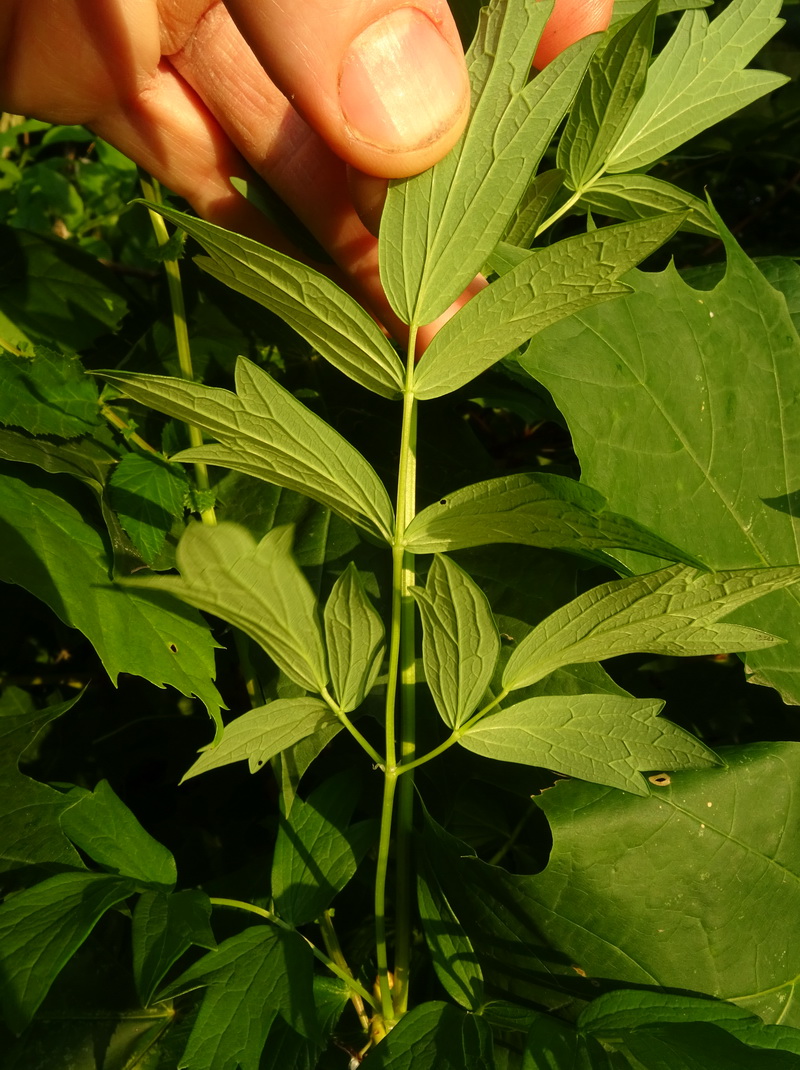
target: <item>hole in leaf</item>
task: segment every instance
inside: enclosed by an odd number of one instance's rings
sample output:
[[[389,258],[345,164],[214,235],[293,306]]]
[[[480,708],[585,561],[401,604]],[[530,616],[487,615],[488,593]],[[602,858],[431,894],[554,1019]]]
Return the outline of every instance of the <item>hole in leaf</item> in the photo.
[[[654,784],[660,786],[666,786],[671,783],[671,779],[669,775],[665,773],[659,773],[648,778],[649,781]]]
[[[174,643],[170,643],[169,645],[169,649],[171,652],[176,654],[178,652],[178,648],[176,644]]]

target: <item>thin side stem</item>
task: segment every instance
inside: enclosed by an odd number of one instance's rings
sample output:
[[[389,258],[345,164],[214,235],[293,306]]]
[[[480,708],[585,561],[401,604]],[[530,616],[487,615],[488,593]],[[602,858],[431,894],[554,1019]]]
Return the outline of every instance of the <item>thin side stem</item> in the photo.
[[[321,934],[329,957],[346,972],[349,977],[353,976],[340,945],[333,921],[333,914],[332,910],[325,910],[319,921]],[[368,1033],[370,1028],[369,1017],[366,1012],[364,1002],[359,993],[352,991],[350,997],[364,1032]]]
[[[183,377],[193,381],[194,376],[185,307],[178,259],[166,259],[164,263],[173,318],[173,322],[179,366]],[[158,245],[162,248],[169,242],[169,235],[163,217],[149,208],[148,210]],[[157,182],[140,172],[140,184],[145,197],[157,205],[161,203],[160,187]],[[209,491],[210,485],[207,466],[202,462],[194,462],[194,469],[197,486],[200,491]],[[186,423],[191,447],[203,446],[202,432],[197,426]],[[215,508],[211,507],[200,512],[203,523],[216,524]]]
[[[535,237],[537,237],[550,227],[574,207],[587,190],[589,190],[602,175],[605,171],[601,169],[582,185],[580,189],[574,192],[568,200],[540,225],[536,232]]]
[[[347,730],[372,759],[375,764],[382,769],[386,766],[385,760],[356,727],[347,715],[335,701],[326,688],[323,688],[320,693],[323,699],[337,718]]]
[[[453,731],[449,737],[436,747],[425,754],[407,764],[400,765],[397,770],[398,776],[410,772],[443,753],[453,745],[480,720],[493,710],[508,694],[508,690],[503,690],[483,708],[476,713],[466,722]]]
[[[366,1003],[375,1008],[375,1000],[367,990],[352,975],[349,971],[341,967],[318,948],[307,938],[290,924],[284,921],[272,912],[246,902],[227,898],[211,897],[211,905],[241,910],[256,914],[282,930],[294,933],[307,943],[315,957],[321,962],[333,973],[344,981],[352,991],[358,994]]]
[[[375,910],[376,954],[382,1016],[389,1023],[394,1019],[394,1011],[389,973],[386,916],[386,892],[391,839],[394,800],[397,777],[395,770],[387,766],[385,774],[375,889]]]
[[[160,457],[164,457],[161,453],[153,447],[137,433],[131,430],[130,425],[121,417],[107,404],[102,404],[100,410],[104,418],[114,427],[119,430],[132,442],[144,451],[148,452]]]

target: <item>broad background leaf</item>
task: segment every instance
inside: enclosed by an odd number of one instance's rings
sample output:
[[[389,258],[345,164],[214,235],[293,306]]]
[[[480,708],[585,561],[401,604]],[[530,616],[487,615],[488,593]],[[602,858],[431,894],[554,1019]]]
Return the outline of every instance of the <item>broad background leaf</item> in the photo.
[[[8,471],[0,475],[0,523],[3,529],[4,554],[0,560],[0,579],[21,585],[48,604],[65,623],[80,630],[91,641],[114,684],[121,671],[140,676],[159,686],[171,685],[187,696],[197,695],[205,704],[211,716],[218,720],[221,699],[212,681],[215,672],[213,651],[217,646],[199,613],[157,593],[147,597],[119,588],[110,579],[110,558],[104,537],[84,519],[85,503],[75,504],[65,496],[62,484],[28,468],[24,479]]]
[[[488,1025],[480,1018],[467,1013],[462,1008],[440,1002],[427,1002],[417,1006],[405,1015],[370,1055],[376,1070],[490,1070],[494,1067],[492,1035]]]
[[[619,303],[584,312],[538,337],[520,363],[550,390],[569,424],[585,480],[608,497],[609,508],[629,514],[666,539],[673,539],[717,569],[787,564],[799,561],[800,411],[787,400],[800,395],[800,341],[782,293],[774,289],[727,234],[728,264],[725,276],[712,290],[692,290],[671,267],[661,273],[628,275],[634,292]],[[768,596],[730,618],[737,623],[759,628],[788,640],[784,645],[748,654],[746,664],[754,679],[777,688],[787,702],[800,703],[800,588],[796,586]],[[622,558],[639,571],[651,567],[643,560]]]
[[[207,895],[196,888],[168,894],[160,891],[144,892],[137,901],[132,918],[133,964],[137,993],[144,1008],[149,1005],[156,989],[169,969],[190,946],[198,946],[208,949],[216,948],[216,941],[210,926],[211,905]]]
[[[76,358],[39,346],[29,355],[15,356],[4,351],[0,352],[0,423],[22,429],[34,435],[53,435],[63,438],[73,438],[91,432],[101,421],[97,387],[85,374],[82,366]]]

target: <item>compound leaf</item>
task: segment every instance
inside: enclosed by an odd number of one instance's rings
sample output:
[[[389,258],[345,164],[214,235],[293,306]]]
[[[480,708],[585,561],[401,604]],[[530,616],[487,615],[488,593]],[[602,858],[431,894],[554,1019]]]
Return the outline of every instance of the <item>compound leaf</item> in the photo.
[[[135,883],[127,879],[87,872],[65,872],[9,897],[0,907],[0,1000],[6,1021],[13,1032],[19,1034],[26,1028],[61,970],[80,947],[104,913],[134,892]]]
[[[545,328],[596,303],[630,292],[630,288],[619,278],[663,244],[680,226],[683,217],[668,215],[611,226],[566,239],[554,245],[537,250],[473,298],[441,328],[417,365],[413,391],[420,400],[442,396],[464,385]]]
[[[254,240],[164,206],[143,202],[195,238],[210,256],[196,258],[196,262],[210,275],[276,313],[314,347],[317,352],[345,374],[371,391],[388,398],[399,397],[403,390],[404,372],[401,360],[374,320],[353,298],[330,279],[308,266]]]
[[[624,132],[608,158],[608,171],[618,173],[647,167],[673,149],[710,126],[785,83],[789,78],[772,72],[746,69],[748,63],[784,23],[777,17],[782,0],[733,0],[712,23],[703,11],[688,11],[682,18],[676,31],[650,68],[645,89]]]
[[[419,608],[423,627],[422,653],[426,680],[442,719],[451,727],[457,727],[469,718],[481,701],[493,676],[500,652],[499,634],[486,596],[466,572],[445,556],[436,555],[429,571],[425,588],[413,588],[412,592]]]
[[[550,1],[529,5],[521,0],[493,0],[485,12],[467,58],[474,104],[469,126],[459,143],[441,162],[420,176],[391,183],[381,222],[379,249],[381,278],[391,305],[404,322],[422,324],[433,320],[451,304],[481,268],[502,235],[555,130],[571,104],[596,42],[588,38],[568,49],[530,82],[530,64],[542,29],[553,7]]]
[[[329,708],[321,699],[310,697],[288,699],[280,699],[249,711],[226,725],[217,746],[206,749],[183,777],[184,781],[199,774],[237,761],[248,760],[251,772],[256,772],[272,758],[301,740],[337,725]]]
[[[512,653],[503,675],[503,686],[509,690],[530,685],[560,666],[591,661],[638,651],[682,656],[720,653],[771,646],[782,640],[754,629],[716,622],[723,616],[757,598],[800,581],[800,566],[724,571],[712,573],[677,565],[642,576],[622,579],[593,588],[547,618],[525,637]]]
[[[197,608],[215,615],[239,628],[261,645],[281,670],[307,691],[320,691],[328,682],[326,657],[314,593],[292,555],[293,528],[287,525],[271,529],[258,543],[242,526],[226,523],[212,526],[196,523],[187,528],[178,546],[176,560],[181,577],[160,575],[127,582],[128,588],[166,592]]]
[[[227,467],[312,497],[347,519],[390,541],[394,515],[387,491],[368,462],[346,440],[253,363],[240,356],[236,366],[237,394],[181,379],[121,372],[103,373],[104,377],[133,399],[183,421],[196,425],[218,439],[221,445],[206,445],[185,450],[174,456],[173,460],[200,461]]]
[[[72,804],[61,818],[62,827],[71,841],[103,868],[117,875],[151,886],[159,886],[167,890],[173,887],[177,878],[176,863],[170,851],[146,832],[134,815],[113,791],[107,781],[101,781],[92,793],[76,786],[67,794],[67,801]]]
[[[655,769],[694,768],[721,764],[718,758],[696,738],[668,721],[657,718],[664,702],[595,694],[571,696],[548,696],[529,699],[486,716],[462,734],[458,742],[467,749],[488,758],[548,768],[567,776],[620,788],[638,795],[650,794],[640,772]]]
[[[190,946],[197,946],[210,950],[216,949],[216,941],[210,926],[211,905],[208,896],[200,890],[191,889],[169,894],[158,891],[144,892],[138,899],[132,918],[133,966],[137,992],[143,1007],[149,1007],[156,989],[169,969]]]
[[[437,553],[496,543],[514,543],[569,551],[587,556],[617,548],[628,548],[659,557],[696,564],[696,560],[626,517],[605,511],[605,498],[590,488],[565,477],[534,473],[518,473],[477,483],[454,492],[418,513],[406,530],[405,545],[412,553]]]
[[[334,585],[324,610],[325,639],[334,694],[341,709],[348,713],[358,707],[372,688],[382,663],[385,649],[385,630],[382,619],[368,598],[356,566],[352,561]]]

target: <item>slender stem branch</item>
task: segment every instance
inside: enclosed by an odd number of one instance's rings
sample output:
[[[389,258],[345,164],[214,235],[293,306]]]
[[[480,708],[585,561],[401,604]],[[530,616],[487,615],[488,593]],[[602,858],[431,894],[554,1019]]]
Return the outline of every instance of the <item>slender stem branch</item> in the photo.
[[[492,711],[508,694],[508,690],[503,690],[484,707],[475,714],[466,722],[453,731],[449,737],[430,751],[409,763],[400,765],[397,770],[398,776],[411,771],[443,753],[460,740],[462,735],[469,731],[476,723]]]
[[[178,259],[166,259],[164,263],[172,311],[177,353],[181,374],[188,380],[194,380],[194,375],[179,264]],[[140,171],[140,183],[145,197],[157,205],[161,203],[160,187],[157,182]],[[162,248],[169,242],[169,236],[164,219],[158,213],[148,209],[158,245]],[[194,462],[196,484],[201,491],[207,491],[210,487],[207,465],[202,462]],[[203,445],[202,432],[198,427],[187,423],[190,445],[195,448]],[[216,524],[215,508],[211,507],[200,512],[203,523]]]
[[[414,557],[404,549],[405,532],[416,512],[417,401],[412,391],[417,328],[411,325],[406,362],[406,377],[401,444],[401,462],[398,482],[397,529],[395,552],[400,575],[400,732],[399,759],[403,764],[413,762],[416,751],[416,646],[415,641],[416,609],[411,590],[416,580]],[[413,890],[411,866],[414,796],[413,777],[405,777],[399,786],[396,838],[396,897],[395,960],[393,998],[395,1016],[399,1017],[407,1011],[412,937],[412,908]]]
[[[349,977],[353,976],[340,945],[333,921],[333,914],[332,910],[325,910],[319,921],[321,934],[329,957],[346,972]],[[364,1031],[368,1034],[370,1025],[368,1016],[365,1010],[364,1002],[359,993],[353,990],[350,997]]]
[[[540,225],[536,231],[535,237],[537,237],[550,227],[574,207],[585,193],[589,190],[602,175],[605,169],[600,169],[597,173],[592,176],[562,205],[549,217]]]
[[[376,954],[382,1015],[388,1022],[394,1019],[394,1012],[389,974],[386,915],[386,892],[392,825],[394,798],[397,779],[395,770],[387,765],[385,774],[375,889],[375,908]]]
[[[160,457],[164,456],[160,452],[153,447],[137,433],[131,430],[130,425],[121,417],[107,404],[102,404],[100,410],[101,413],[108,422],[117,429],[123,432],[126,438],[137,445],[141,449]]]
[[[386,763],[384,758],[380,754],[355,726],[347,715],[336,702],[325,687],[320,693],[323,699],[337,718],[372,759],[379,768],[383,769]]]
[[[366,1003],[375,1008],[375,1000],[365,987],[358,982],[347,969],[342,968],[295,928],[270,911],[246,902],[227,898],[211,897],[210,901],[212,905],[246,911],[258,915],[284,931],[293,932],[307,943],[315,957],[321,962],[333,973],[344,981],[353,992],[357,993]]]

